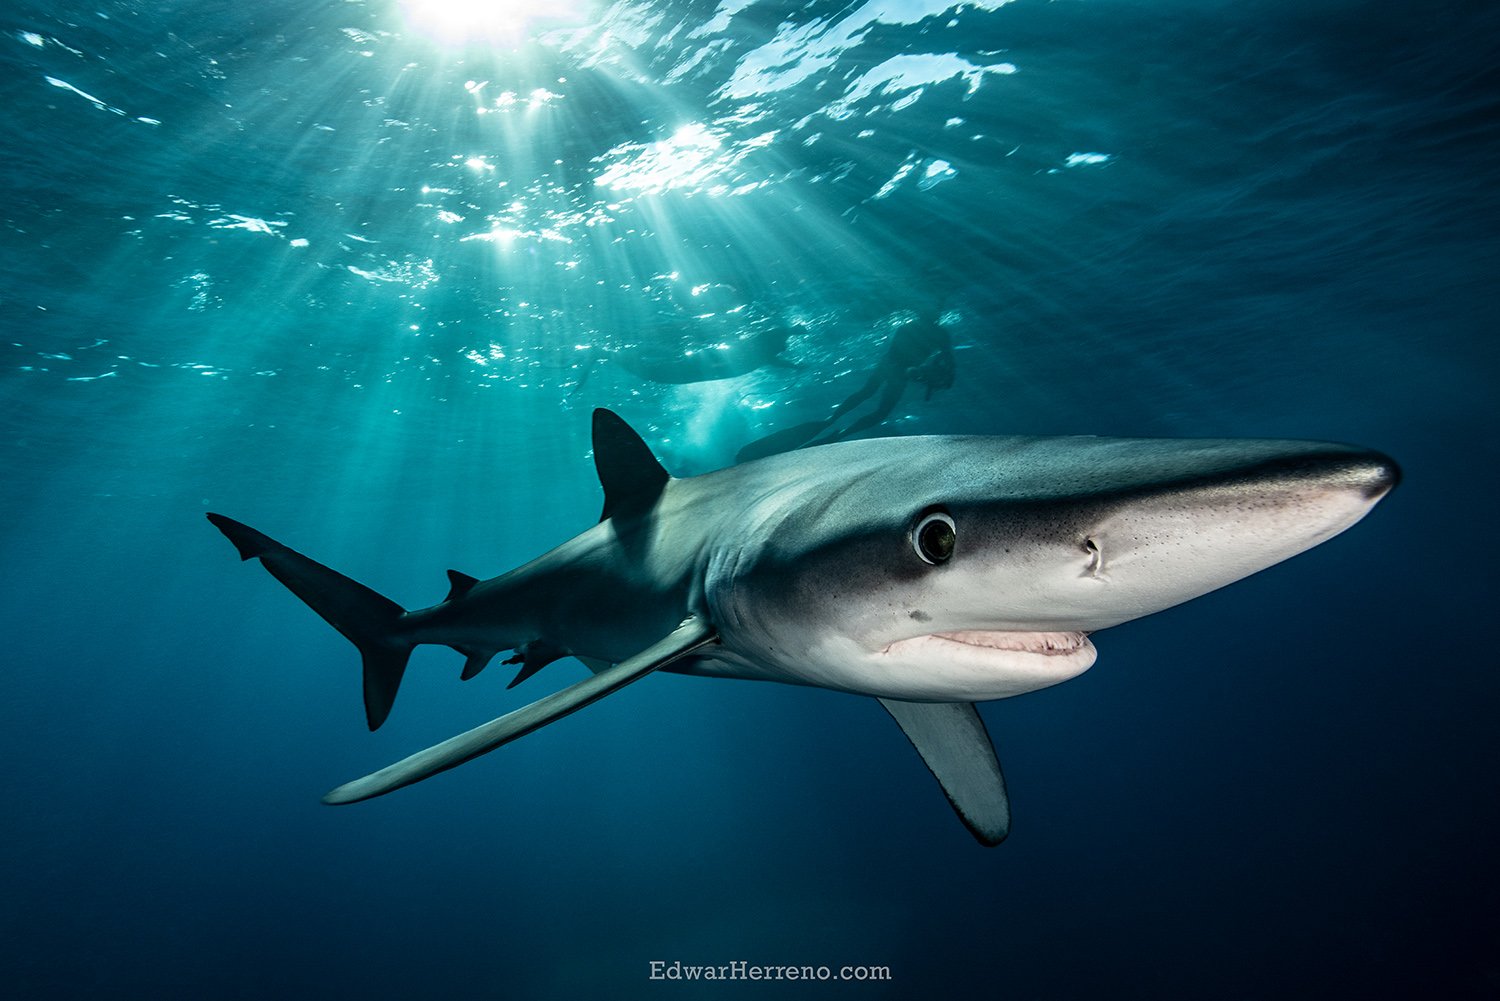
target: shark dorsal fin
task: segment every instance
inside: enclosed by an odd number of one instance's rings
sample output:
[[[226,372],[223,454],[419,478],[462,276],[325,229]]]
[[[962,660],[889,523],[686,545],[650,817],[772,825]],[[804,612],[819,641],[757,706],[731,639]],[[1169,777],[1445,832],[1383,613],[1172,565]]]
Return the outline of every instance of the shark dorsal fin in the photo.
[[[620,417],[607,409],[594,410],[592,427],[594,460],[605,498],[600,520],[604,521],[616,515],[642,513],[654,505],[670,476],[654,456],[642,438]]]
[[[450,590],[445,601],[452,601],[463,597],[478,583],[478,579],[456,570],[449,569],[447,573],[450,583]]]

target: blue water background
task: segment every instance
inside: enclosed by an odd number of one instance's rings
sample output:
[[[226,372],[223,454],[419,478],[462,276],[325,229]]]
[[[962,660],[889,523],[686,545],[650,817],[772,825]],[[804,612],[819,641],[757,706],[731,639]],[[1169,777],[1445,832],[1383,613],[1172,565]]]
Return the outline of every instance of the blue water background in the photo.
[[[5,850],[0,868],[0,982],[11,997],[519,997],[1487,998],[1499,995],[1497,672],[1493,643],[1500,144],[1500,19],[1493,4],[1332,2],[648,3],[595,6],[534,44],[437,41],[383,3],[18,3],[0,12],[0,742]],[[885,432],[1297,437],[1353,441],[1397,456],[1406,482],[1346,536],[1226,590],[1097,636],[1098,665],[1062,687],[983,708],[1010,780],[1016,827],[999,849],[977,847],[887,717],[869,700],[817,691],[659,675],[455,773],[354,808],[320,806],[321,792],[583,675],[563,662],[511,693],[498,666],[462,686],[452,651],[420,650],[388,726],[365,732],[354,650],[258,568],[241,565],[202,512],[240,517],[412,607],[440,599],[447,567],[491,577],[591,525],[601,503],[586,436],[592,406],[618,409],[680,474],[718,468],[754,437],[822,414],[859,384],[903,310],[942,310],[958,348],[956,385],[928,401],[909,393]],[[794,324],[787,367],[689,386],[630,376],[606,352],[656,343],[697,350],[749,322]],[[649,962],[888,965],[889,984],[687,986],[647,980]]]

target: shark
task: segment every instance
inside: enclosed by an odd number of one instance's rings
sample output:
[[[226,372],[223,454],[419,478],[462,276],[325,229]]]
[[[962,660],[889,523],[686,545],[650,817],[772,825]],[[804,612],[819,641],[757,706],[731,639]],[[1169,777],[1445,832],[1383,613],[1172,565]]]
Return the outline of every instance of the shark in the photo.
[[[529,704],[330,791],[323,802],[344,805],[380,796],[468,762],[657,672],[813,686],[877,699],[910,741],[965,826],[983,845],[998,845],[1011,831],[1011,804],[994,746],[976,704],[1038,691],[1076,677],[1096,662],[1093,634],[1208,593],[1318,545],[1356,524],[1400,481],[1398,464],[1381,452],[1339,443],[1268,439],[1152,439],[1096,437],[914,436],[852,440],[778,454],[692,477],[672,477],[641,436],[613,412],[599,408],[592,417],[593,458],[605,498],[599,523],[521,566],[486,581],[449,569],[447,595],[430,607],[410,610],[246,525],[217,513],[206,515],[247,561],[254,559],[357,647],[361,656],[364,706],[371,731],[387,721],[414,647],[434,643],[463,655],[462,679],[472,679],[503,651],[518,669],[511,688],[564,656],[582,660],[590,675]]]

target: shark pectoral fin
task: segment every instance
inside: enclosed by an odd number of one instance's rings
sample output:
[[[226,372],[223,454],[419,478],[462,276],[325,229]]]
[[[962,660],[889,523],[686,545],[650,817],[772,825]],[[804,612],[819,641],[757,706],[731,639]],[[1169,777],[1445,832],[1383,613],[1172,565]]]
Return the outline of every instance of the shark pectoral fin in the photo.
[[[322,797],[326,804],[347,804],[379,796],[464,763],[572,713],[717,639],[716,631],[705,618],[694,615],[654,645],[608,669],[531,704],[429,748],[367,776],[339,786]]]
[[[1010,810],[1004,778],[984,723],[972,703],[914,703],[881,698],[880,702],[900,726],[943,789],[958,816],[979,841],[988,846],[998,845],[1009,834]]]

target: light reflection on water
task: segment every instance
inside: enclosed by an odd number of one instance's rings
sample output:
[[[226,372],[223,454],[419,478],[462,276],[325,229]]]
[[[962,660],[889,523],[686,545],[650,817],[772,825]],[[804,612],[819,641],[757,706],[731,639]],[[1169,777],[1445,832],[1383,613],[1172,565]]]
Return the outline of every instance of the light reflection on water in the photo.
[[[1207,289],[1234,271],[1235,241],[1221,241],[1213,214],[1277,180],[1275,164],[1260,178],[1250,157],[1277,122],[1305,137],[1338,133],[1337,118],[1319,119],[1316,86],[1243,129],[1228,102],[1208,106],[1197,95],[1253,78],[1259,57],[1200,59],[1154,71],[1177,43],[1130,24],[1120,38],[1049,24],[1047,5],[909,0],[838,5],[616,3],[580,6],[548,16],[507,4],[525,30],[497,45],[495,23],[437,37],[416,22],[444,10],[331,4],[304,25],[271,17],[241,25],[186,19],[148,47],[124,44],[140,26],[124,18],[89,24],[39,22],[5,37],[32,97],[58,103],[49,161],[119,179],[92,193],[91,232],[68,258],[83,263],[104,300],[140,303],[134,328],[111,331],[123,357],[101,371],[67,371],[82,344],[17,326],[10,369],[32,376],[86,379],[188,371],[230,381],[260,373],[327,373],[350,387],[410,382],[409,413],[438,379],[445,394],[501,386],[569,401],[638,398],[683,421],[705,406],[751,433],[828,407],[877,350],[891,319],[909,309],[950,310],[967,368],[1014,385],[996,401],[1066,400],[1088,356],[1133,379],[1165,380],[1173,414],[1209,408],[1213,364],[1260,350],[1267,325],[1253,321],[1213,353],[1193,348]],[[789,329],[789,366],[736,371],[704,398],[611,360],[630,347],[690,360],[773,326]],[[1305,193],[1256,211],[1309,220],[1298,255],[1317,256]],[[1201,246],[1223,250],[1147,263],[1184,223]],[[39,270],[32,310],[85,309]],[[695,313],[680,289],[731,288],[734,305]],[[1120,55],[1112,64],[1088,54],[1090,44]],[[1106,277],[1111,259],[1136,272]],[[1061,37],[1085,54],[1068,59]]]
[[[404,6],[405,21],[325,22],[336,31],[283,39],[276,72],[283,86],[297,82],[297,65],[355,100],[342,109],[318,96],[299,110],[292,92],[253,87],[254,55],[210,59],[205,45],[174,67],[225,85],[231,136],[162,151],[161,178],[176,187],[241,155],[244,135],[316,155],[323,165],[278,200],[274,188],[255,187],[252,197],[204,199],[200,184],[160,193],[121,254],[159,253],[187,265],[173,282],[194,314],[234,308],[259,285],[278,285],[305,308],[336,312],[373,293],[397,297],[404,312],[389,329],[425,335],[501,317],[517,346],[530,339],[516,325],[537,324],[567,342],[619,342],[661,330],[655,302],[611,301],[661,270],[679,271],[695,284],[739,283],[760,316],[790,323],[797,312],[827,310],[827,303],[800,302],[797,285],[816,288],[823,272],[898,272],[899,249],[847,238],[850,206],[888,198],[910,174],[921,194],[959,176],[958,160],[904,151],[885,178],[850,172],[863,152],[900,149],[901,133],[863,131],[865,151],[850,150],[828,130],[851,117],[870,125],[930,104],[972,100],[987,76],[1016,73],[1016,65],[940,52],[894,54],[856,72],[845,65],[874,29],[930,21],[939,33],[925,45],[957,40],[961,21],[990,16],[1002,4],[869,4],[837,16],[794,19],[753,45],[740,21],[752,4],[724,3],[696,22],[660,4],[611,4],[590,25],[558,25],[573,13],[504,6],[514,23],[468,24],[479,6],[412,3]],[[475,378],[536,380],[536,372],[496,370],[487,341],[436,345],[431,354],[474,366]],[[599,131],[589,97],[602,91],[639,109],[624,141],[589,142]],[[513,30],[536,40],[496,59],[473,46],[474,37]],[[220,372],[283,370],[293,359],[224,359]],[[290,262],[273,250],[224,242],[270,236],[307,255]],[[126,114],[84,88],[48,75],[43,80],[111,113]],[[33,49],[81,52],[33,31],[14,37]],[[685,336],[682,351],[703,350],[730,333],[713,329],[701,343]],[[467,106],[475,118],[456,131],[445,126]],[[491,258],[475,257],[462,244],[487,246]],[[365,290],[338,282],[340,272],[367,285]],[[202,226],[214,236],[162,229]],[[719,204],[720,199],[754,199],[742,208]],[[828,83],[812,103],[802,91]],[[339,49],[355,61],[329,62]]]

